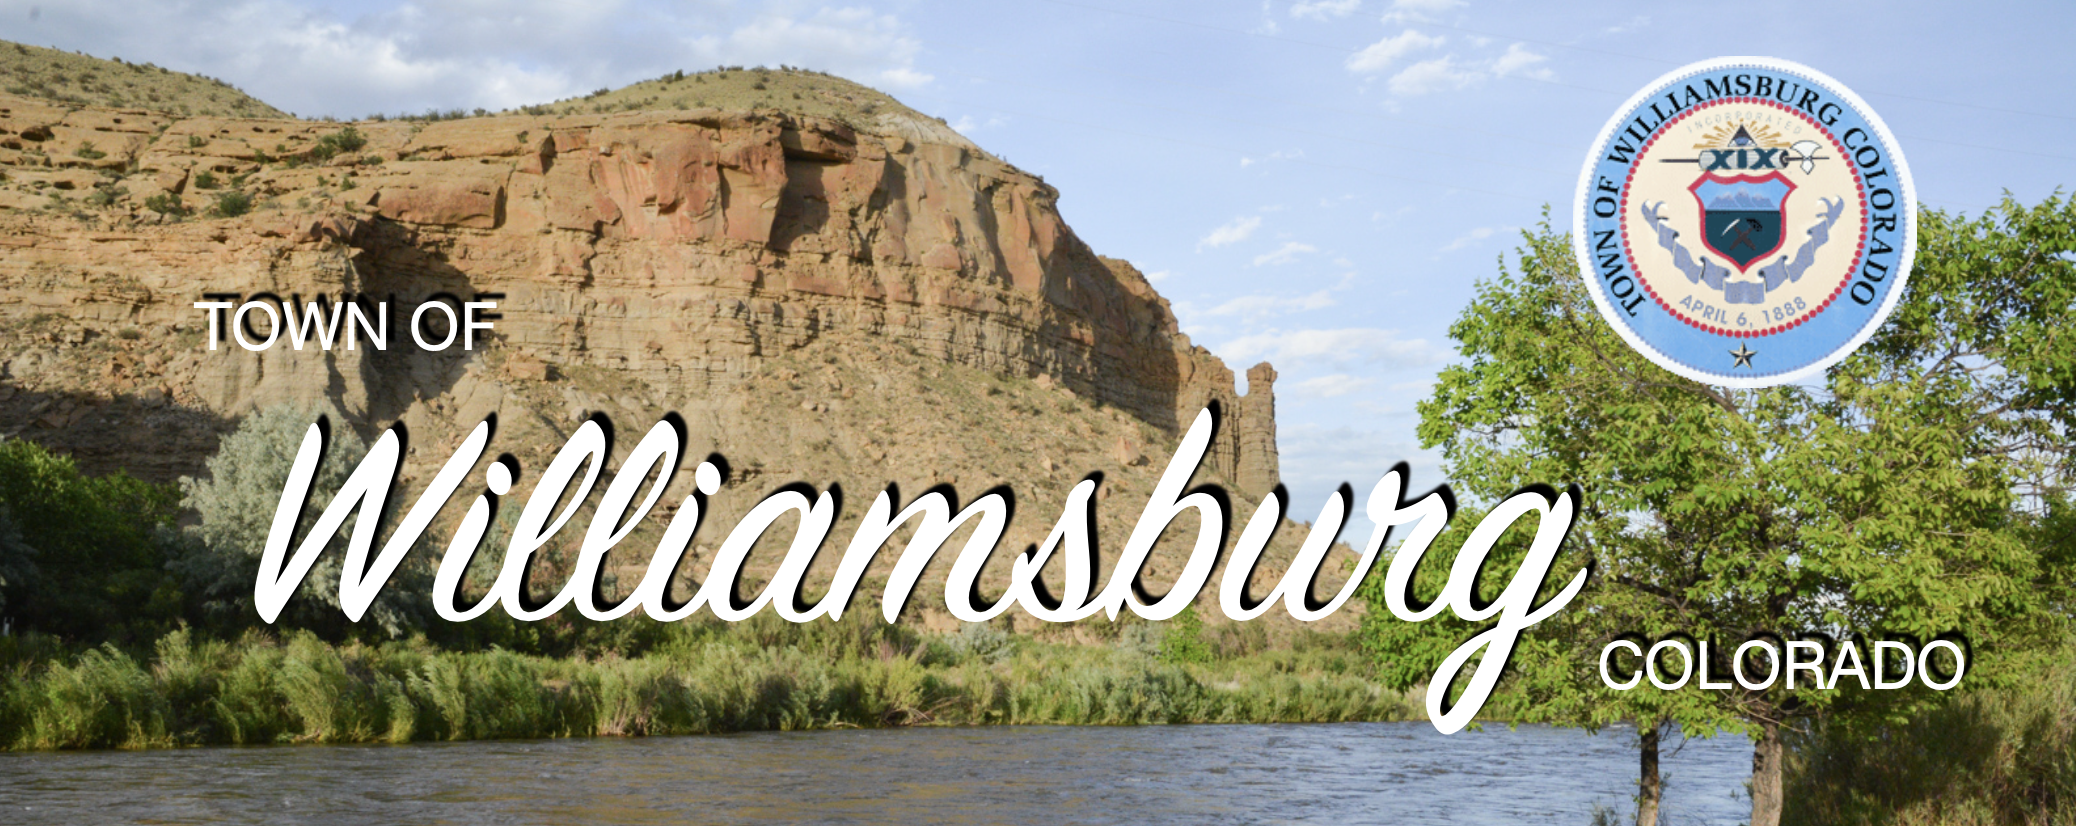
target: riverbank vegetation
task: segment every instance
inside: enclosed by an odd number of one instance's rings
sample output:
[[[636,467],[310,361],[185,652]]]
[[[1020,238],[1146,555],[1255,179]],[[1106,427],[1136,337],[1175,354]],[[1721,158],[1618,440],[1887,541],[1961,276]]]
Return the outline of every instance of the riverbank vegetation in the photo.
[[[1830,717],[1790,734],[1786,784],[1788,804],[1783,822],[1796,826],[1926,826],[1930,824],[2035,826],[2076,823],[2076,639],[2041,657],[2023,678],[2002,687],[1962,692],[1948,702],[1898,720],[1864,721]]]
[[[402,641],[328,643],[311,632],[249,632],[233,640],[212,639],[184,629],[167,634],[144,652],[108,645],[75,652],[49,650],[19,637],[0,640],[0,745],[15,749],[168,747],[205,744],[410,742],[427,740],[677,734],[938,724],[1145,724],[1243,722],[1331,722],[1411,719],[1420,713],[1417,702],[1380,688],[1368,673],[1365,656],[1344,636],[1303,636],[1288,648],[1248,650],[1241,638],[1170,639],[1173,629],[1133,622],[1099,645],[1049,642],[978,624],[947,634],[922,634],[855,610],[841,622],[795,625],[764,616],[739,624],[681,623],[649,629],[636,649],[543,656],[494,646],[474,651],[443,650],[420,637]]]

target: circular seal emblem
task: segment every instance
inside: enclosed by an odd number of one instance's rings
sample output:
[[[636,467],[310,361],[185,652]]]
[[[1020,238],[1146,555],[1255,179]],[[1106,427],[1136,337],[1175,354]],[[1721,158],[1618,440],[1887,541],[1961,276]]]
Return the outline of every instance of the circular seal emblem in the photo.
[[[1658,79],[1630,99],[1604,127],[1584,166],[1578,188],[1574,236],[1581,272],[1600,311],[1630,345],[1667,370],[1703,383],[1748,388],[1785,384],[1813,376],[1848,355],[1873,334],[1901,297],[1915,248],[1915,196],[1905,161],[1892,135],[1865,102],[1836,81],[1805,66],[1768,58],[1720,58],[1686,66]]]

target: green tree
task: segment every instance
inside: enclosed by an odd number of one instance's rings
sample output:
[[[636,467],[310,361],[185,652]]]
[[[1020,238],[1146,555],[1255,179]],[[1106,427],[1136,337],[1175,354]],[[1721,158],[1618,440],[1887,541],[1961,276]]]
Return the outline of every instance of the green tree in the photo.
[[[329,503],[369,449],[336,412],[313,406],[281,405],[254,413],[221,441],[217,453],[207,461],[207,479],[182,478],[183,504],[197,513],[199,522],[187,528],[183,551],[173,565],[201,601],[201,618],[219,626],[240,627],[258,619],[252,599],[261,559],[292,463],[309,426],[323,414],[331,423],[330,442],[312,483],[302,528]],[[338,586],[349,530],[332,539],[306,576],[280,619],[284,624],[313,630],[335,639],[360,635],[338,606]],[[422,625],[421,604],[430,579],[422,575],[426,551],[416,548],[365,616],[384,633],[393,637]],[[395,510],[394,496],[386,509]]]
[[[183,598],[176,581],[165,569],[166,551],[161,538],[177,515],[177,497],[171,486],[149,484],[121,472],[99,478],[83,474],[71,458],[55,454],[32,442],[17,439],[0,442],[0,504],[10,516],[0,528],[0,594],[4,594],[5,610],[19,628],[87,642],[152,639],[178,619]],[[29,548],[36,548],[33,562],[28,558]]]
[[[0,633],[8,630],[11,625],[7,609],[7,591],[29,587],[36,573],[36,567],[34,563],[35,550],[23,540],[19,526],[15,521],[10,510],[4,502],[0,502]]]
[[[1763,690],[1609,690],[1597,672],[1602,646],[1624,633],[1646,641],[1678,633],[1732,648],[1757,632],[1875,639],[1965,633],[1979,662],[1969,663],[1970,684],[1993,684],[2009,674],[2007,653],[2052,641],[2066,619],[2067,552],[2051,553],[2038,541],[2045,511],[2072,470],[2066,442],[2076,405],[2076,206],[2058,196],[2029,209],[2010,202],[1975,220],[1927,210],[1908,295],[1878,334],[1816,384],[1745,390],[1707,386],[1672,375],[1627,347],[1597,313],[1578,274],[1569,239],[1548,229],[1527,236],[1516,265],[1484,285],[1451,331],[1463,360],[1443,371],[1432,397],[1420,405],[1422,443],[1444,450],[1449,477],[1476,507],[1531,482],[1579,482],[1588,496],[1565,557],[1590,559],[1597,579],[1570,607],[1523,639],[1496,712],[1512,719],[1597,727],[1631,720],[1642,736],[1639,823],[1656,816],[1656,734],[1672,723],[1688,734],[1743,733],[1754,740],[1753,824],[1772,826],[1781,818],[1782,728],[1816,716],[1894,719],[1943,698],[1929,691],[1812,690],[1807,682]],[[1391,622],[1374,588],[1365,636],[1397,687],[1418,683],[1470,626]],[[1433,594],[1444,571],[1417,578]]]

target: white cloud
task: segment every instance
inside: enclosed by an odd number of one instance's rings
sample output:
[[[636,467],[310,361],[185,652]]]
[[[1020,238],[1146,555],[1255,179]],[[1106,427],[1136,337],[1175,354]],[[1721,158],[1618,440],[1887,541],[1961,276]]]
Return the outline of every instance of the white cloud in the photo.
[[[905,67],[900,67],[880,71],[877,75],[879,82],[875,86],[900,90],[914,89],[924,86],[934,80],[934,76]]]
[[[1260,21],[1256,27],[1250,31],[1255,34],[1264,35],[1274,35],[1279,33],[1280,28],[1274,17],[1272,3],[1268,0],[1262,0],[1260,7]]]
[[[1410,21],[1429,20],[1445,12],[1465,5],[1464,0],[1396,0],[1382,18],[1386,24],[1395,24]]]
[[[1158,283],[1172,276],[1172,272],[1167,270],[1160,270],[1152,272],[1145,273],[1145,277],[1149,283]]]
[[[1299,242],[1287,242],[1276,250],[1258,256],[1253,259],[1253,266],[1276,266],[1291,263],[1301,256],[1318,251],[1315,246]]]
[[[1462,249],[1470,246],[1477,242],[1491,237],[1498,233],[1513,230],[1515,227],[1499,226],[1497,227],[1479,227],[1473,229],[1442,247],[1438,252],[1445,253]]]
[[[1226,246],[1246,240],[1262,225],[1261,216],[1248,216],[1236,219],[1217,228],[1198,242],[1197,247],[1200,251],[1206,247],[1215,248]]]
[[[985,121],[977,121],[970,116],[963,115],[949,125],[953,130],[969,137],[976,131],[1003,126],[1007,123],[1007,119],[999,116],[990,117]]]
[[[1235,339],[1215,349],[1230,362],[1247,363],[1262,359],[1287,362],[1354,363],[1380,363],[1391,367],[1414,368],[1437,365],[1448,356],[1447,351],[1435,347],[1422,339],[1399,339],[1396,331],[1376,328],[1345,328],[1337,329],[1272,330]]]
[[[1610,35],[1617,35],[1639,30],[1648,26],[1652,19],[1645,15],[1638,15],[1623,23],[1607,28],[1604,33]]]
[[[1452,55],[1415,63],[1390,78],[1389,87],[1394,94],[1409,96],[1460,89],[1482,80],[1481,73],[1458,65]]]
[[[1516,43],[1509,46],[1505,52],[1488,60],[1460,62],[1452,55],[1421,61],[1405,68],[1390,79],[1389,87],[1395,95],[1410,96],[1462,89],[1478,85],[1492,78],[1514,76],[1545,80],[1552,78],[1553,74],[1547,67],[1539,66],[1548,59]]]
[[[650,0],[604,0],[594,3],[524,0],[491,4],[475,0],[408,0],[363,11],[283,0],[235,0],[220,4],[123,0],[78,0],[44,6],[38,19],[10,32],[9,38],[219,77],[278,107],[306,115],[356,116],[442,109],[502,108],[550,101],[650,78],[675,70],[697,70],[719,65],[794,65],[823,70],[882,87],[913,88],[932,80],[914,64],[922,46],[899,17],[860,8],[817,8],[785,0],[739,4],[711,0],[678,4]],[[14,2],[0,2],[0,14],[13,15]]]
[[[1289,13],[1293,18],[1310,19],[1323,21],[1347,16],[1360,8],[1360,0],[1301,0],[1291,7]]]
[[[1348,58],[1345,65],[1349,71],[1364,74],[1373,74],[1385,70],[1402,58],[1416,52],[1438,47],[1445,41],[1442,37],[1425,35],[1409,28],[1395,36],[1388,36],[1374,43]]]
[[[1335,373],[1299,382],[1294,386],[1298,395],[1314,398],[1333,398],[1346,395],[1375,384],[1377,379],[1353,376],[1345,373]]]
[[[1538,64],[1546,62],[1547,58],[1529,51],[1520,43],[1510,44],[1506,52],[1492,62],[1491,71],[1493,75],[1503,77],[1515,75],[1547,79],[1551,73],[1547,68],[1539,68]]]
[[[1236,316],[1251,321],[1291,312],[1322,309],[1333,306],[1336,302],[1328,290],[1321,290],[1308,295],[1293,298],[1268,295],[1249,295],[1231,299],[1203,313],[1207,316]]]
[[[1240,167],[1245,168],[1255,164],[1271,161],[1301,159],[1306,155],[1302,149],[1289,151],[1276,150],[1259,159],[1243,156],[1240,161]],[[1263,211],[1274,211],[1272,208]]]

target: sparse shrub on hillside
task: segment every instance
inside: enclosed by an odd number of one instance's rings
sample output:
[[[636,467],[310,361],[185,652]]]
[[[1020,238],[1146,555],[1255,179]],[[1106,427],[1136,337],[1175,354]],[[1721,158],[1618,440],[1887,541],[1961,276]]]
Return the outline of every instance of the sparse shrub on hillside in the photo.
[[[91,141],[82,141],[75,150],[74,154],[80,158],[92,160],[98,160],[107,157],[107,153],[97,149]]]
[[[148,209],[169,217],[179,217],[188,214],[188,210],[181,201],[179,196],[170,192],[163,192],[147,197],[144,206]]]
[[[220,182],[212,172],[205,170],[198,173],[193,177],[192,182],[195,188],[202,190],[213,190],[219,188]]]
[[[212,214],[218,217],[237,217],[250,212],[253,206],[253,199],[249,194],[239,191],[227,191],[218,195],[212,207]]]
[[[187,144],[189,148],[202,148],[208,144],[208,139],[199,135],[190,135],[187,139]]]
[[[127,195],[126,190],[120,186],[101,186],[96,188],[82,200],[87,204],[96,207],[110,207],[119,199]]]
[[[326,138],[345,152],[355,152],[365,147],[367,139],[354,126],[348,126]]]
[[[305,155],[311,159],[321,161],[329,160],[337,155],[356,152],[365,147],[366,137],[353,126],[348,126],[338,131],[322,136]]]

